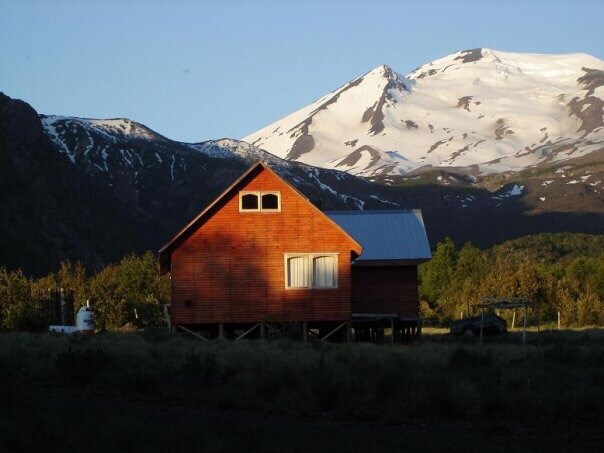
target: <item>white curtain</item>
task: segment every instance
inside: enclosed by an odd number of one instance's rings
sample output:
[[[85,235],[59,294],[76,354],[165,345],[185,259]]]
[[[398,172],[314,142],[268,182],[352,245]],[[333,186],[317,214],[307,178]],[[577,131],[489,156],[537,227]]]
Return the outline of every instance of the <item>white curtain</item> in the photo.
[[[336,287],[335,261],[335,257],[331,256],[320,256],[313,259],[313,269],[314,273],[313,284],[314,287]]]
[[[309,258],[302,256],[300,257],[294,257],[288,258],[288,286],[294,288],[305,288],[310,286]]]

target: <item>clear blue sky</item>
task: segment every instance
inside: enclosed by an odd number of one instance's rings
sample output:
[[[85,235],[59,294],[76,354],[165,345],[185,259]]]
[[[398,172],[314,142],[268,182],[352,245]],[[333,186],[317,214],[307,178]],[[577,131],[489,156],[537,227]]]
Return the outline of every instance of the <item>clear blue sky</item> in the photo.
[[[240,138],[303,106],[382,62],[405,74],[420,65],[457,50],[480,47],[511,51],[549,53],[585,52],[604,59],[604,1],[420,1],[250,1],[191,2],[181,1],[62,1],[0,0],[0,90],[9,96],[24,99],[41,113],[103,118],[126,117],[136,120],[171,138],[190,142],[223,137]]]

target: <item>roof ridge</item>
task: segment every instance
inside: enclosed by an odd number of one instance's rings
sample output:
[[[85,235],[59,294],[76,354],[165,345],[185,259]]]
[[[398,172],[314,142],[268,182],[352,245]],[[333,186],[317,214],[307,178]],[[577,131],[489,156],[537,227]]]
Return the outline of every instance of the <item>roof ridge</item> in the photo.
[[[389,209],[381,210],[377,209],[375,210],[335,210],[323,211],[326,215],[333,214],[352,215],[375,214],[390,214],[411,213],[420,212],[421,214],[421,209],[415,208],[411,208],[409,209],[405,209],[387,210]]]

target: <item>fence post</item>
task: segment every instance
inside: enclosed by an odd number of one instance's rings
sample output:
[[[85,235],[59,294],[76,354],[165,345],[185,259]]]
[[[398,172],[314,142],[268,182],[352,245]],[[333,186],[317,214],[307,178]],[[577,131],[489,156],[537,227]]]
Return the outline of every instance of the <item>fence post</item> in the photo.
[[[528,304],[525,304],[524,323],[523,330],[523,334],[522,341],[523,345],[525,344],[526,340],[526,331],[528,312]]]
[[[480,332],[480,337],[479,342],[480,346],[482,346],[483,340],[483,331],[484,313],[484,307],[483,305],[481,317]]]
[[[561,319],[561,315],[559,310],[557,313],[557,329],[560,330]]]
[[[61,319],[61,325],[66,325],[66,302],[64,292],[64,288],[60,287],[60,299]]]

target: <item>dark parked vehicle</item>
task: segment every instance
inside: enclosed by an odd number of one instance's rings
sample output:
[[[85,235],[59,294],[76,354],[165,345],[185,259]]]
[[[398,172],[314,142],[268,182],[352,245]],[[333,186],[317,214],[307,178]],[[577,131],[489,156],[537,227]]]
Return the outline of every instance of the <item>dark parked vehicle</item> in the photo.
[[[485,313],[484,318],[481,315],[470,317],[450,322],[450,333],[454,335],[461,335],[476,336],[480,335],[481,323],[482,318],[483,335],[495,335],[507,333],[507,322],[502,318],[492,313]]]

